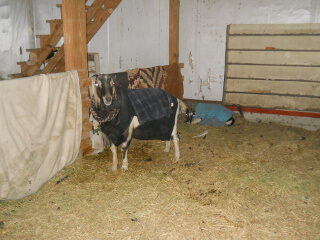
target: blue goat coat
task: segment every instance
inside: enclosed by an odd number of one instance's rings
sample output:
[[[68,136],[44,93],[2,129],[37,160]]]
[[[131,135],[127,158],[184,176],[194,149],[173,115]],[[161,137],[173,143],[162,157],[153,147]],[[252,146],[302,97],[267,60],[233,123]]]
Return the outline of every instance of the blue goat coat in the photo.
[[[200,103],[198,104],[197,104],[195,112],[196,112],[194,118],[201,118],[201,122],[198,124],[202,125],[206,125],[219,126],[225,125],[226,120],[227,121],[233,116],[234,112],[223,106],[216,104],[210,104]]]

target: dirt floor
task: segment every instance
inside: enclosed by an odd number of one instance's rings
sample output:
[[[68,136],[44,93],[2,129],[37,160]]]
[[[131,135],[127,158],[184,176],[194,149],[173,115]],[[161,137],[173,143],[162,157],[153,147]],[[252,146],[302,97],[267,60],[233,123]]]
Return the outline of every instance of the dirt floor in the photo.
[[[243,239],[247,240],[270,239],[311,240],[320,239],[320,133],[271,123],[253,123],[238,119],[233,127],[212,127],[179,123],[179,130],[181,137],[181,161],[175,165],[171,163],[174,157],[173,145],[169,154],[161,152],[165,146],[164,142],[134,140],[129,150],[129,172],[110,172],[111,162],[111,154],[109,150],[94,156],[83,157],[64,169],[48,182],[35,194],[21,200],[0,202],[0,240],[49,239],[84,239],[88,240],[119,239]],[[207,130],[206,138],[191,138]]]

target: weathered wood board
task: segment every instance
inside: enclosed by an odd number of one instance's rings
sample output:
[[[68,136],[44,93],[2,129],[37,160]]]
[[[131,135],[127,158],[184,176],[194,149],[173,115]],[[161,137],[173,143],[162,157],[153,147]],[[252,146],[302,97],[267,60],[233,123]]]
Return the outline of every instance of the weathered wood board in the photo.
[[[320,36],[318,35],[305,35],[301,36],[297,35],[291,35],[287,36],[283,35],[279,36],[277,35],[271,36],[273,35],[253,35],[255,36],[249,35],[244,35],[240,36],[239,35],[235,36],[229,36],[228,42],[228,49],[261,50],[267,50],[274,47],[274,50],[298,50],[303,51],[320,50],[320,44],[319,46]]]
[[[233,25],[235,24],[229,25],[228,31],[229,35],[234,34],[242,34],[240,35],[249,34],[257,34],[261,35],[272,34],[287,34],[285,35],[292,34],[320,34],[320,24],[315,24],[311,23],[313,24],[241,24]]]
[[[229,63],[252,64],[259,65],[257,64],[266,65],[286,65],[319,66],[320,68],[320,52],[305,52],[271,51],[228,51],[228,55],[227,58]],[[320,38],[318,45],[320,45]]]
[[[226,63],[223,104],[228,105],[239,105],[253,107],[294,110],[303,111],[313,111],[320,112],[320,24],[278,24],[276,25],[229,25],[227,34]]]
[[[309,96],[313,96],[315,97],[320,96],[320,85],[315,82],[306,82],[284,81],[271,81],[261,80],[257,81],[249,79],[228,79],[228,82],[226,84],[226,89],[228,89],[228,92],[254,93],[275,94],[288,95]],[[297,88],[299,90],[297,93]]]
[[[313,68],[309,67],[301,67],[293,66],[289,67],[283,66],[271,66],[263,65],[265,66],[257,65],[239,65],[227,64],[226,76],[228,82],[228,78],[239,78],[254,79],[275,80],[279,79],[286,80],[290,80],[319,82],[320,76],[320,67]]]
[[[320,98],[301,97],[287,96],[272,95],[264,94],[254,94],[234,93],[230,93],[226,95],[225,102],[229,105],[235,102],[241,106],[256,107],[266,108],[287,109],[292,109],[302,111],[318,111],[320,104]]]

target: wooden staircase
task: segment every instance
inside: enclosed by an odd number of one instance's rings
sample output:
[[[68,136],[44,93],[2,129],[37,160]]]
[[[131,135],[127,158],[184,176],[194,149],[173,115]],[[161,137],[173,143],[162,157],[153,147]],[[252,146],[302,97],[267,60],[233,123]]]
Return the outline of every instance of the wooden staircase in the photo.
[[[36,35],[40,40],[40,48],[32,49],[26,49],[29,53],[29,60],[24,62],[18,62],[17,64],[21,66],[21,73],[9,75],[13,78],[26,77],[46,73],[53,73],[65,71],[64,52],[64,44],[57,48],[56,46],[63,36],[63,19],[46,20],[46,22],[50,24],[50,35]],[[108,18],[119,4],[122,0],[95,0],[90,6],[86,6],[86,15],[87,43],[89,42]],[[53,53],[56,53],[49,60],[48,56]],[[57,7],[62,8],[62,4],[57,4]]]

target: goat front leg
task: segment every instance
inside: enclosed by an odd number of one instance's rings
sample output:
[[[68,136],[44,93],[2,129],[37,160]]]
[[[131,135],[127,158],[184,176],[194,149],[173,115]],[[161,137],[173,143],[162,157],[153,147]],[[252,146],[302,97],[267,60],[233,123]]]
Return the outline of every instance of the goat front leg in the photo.
[[[112,152],[113,159],[113,163],[111,169],[113,171],[117,171],[118,165],[117,151],[117,147],[113,144],[111,144],[110,148]]]
[[[128,157],[127,159],[128,149],[131,142],[131,138],[128,142],[123,143],[121,148],[122,154],[122,158],[123,162],[122,167],[121,169],[125,171],[129,170],[128,169]]]
[[[128,149],[131,142],[134,129],[138,127],[139,126],[139,122],[137,117],[135,115],[132,119],[128,128],[125,135],[126,135],[125,137],[126,141],[122,143],[122,148],[121,146],[122,154],[123,163],[122,166],[122,170],[126,171],[127,169],[128,171],[128,157],[127,159]]]

